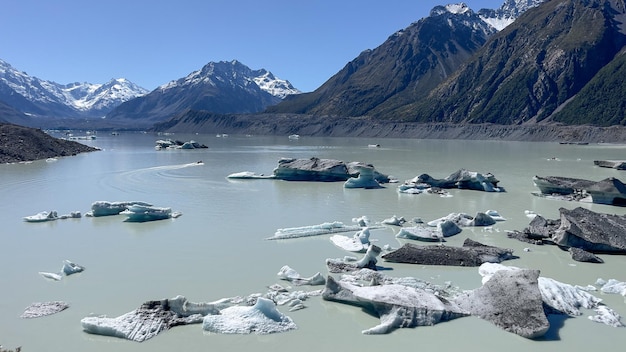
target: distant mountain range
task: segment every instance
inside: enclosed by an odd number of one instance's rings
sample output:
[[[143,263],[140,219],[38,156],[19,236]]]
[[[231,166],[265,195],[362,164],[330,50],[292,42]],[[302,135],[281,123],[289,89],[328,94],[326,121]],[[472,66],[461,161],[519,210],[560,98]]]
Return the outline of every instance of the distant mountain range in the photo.
[[[83,119],[90,119],[95,128],[103,125],[102,121],[114,121],[117,127],[127,124],[129,128],[150,126],[153,122],[162,120],[189,109],[209,110],[218,113],[255,113],[279,102],[287,95],[301,93],[287,81],[279,79],[265,69],[253,70],[238,61],[210,63],[200,70],[193,72],[186,77],[167,83],[150,92],[123,78],[112,80],[104,84],[76,83],[64,85],[30,76],[26,73],[16,69],[4,61],[0,60],[0,121],[36,126],[52,126],[57,120],[65,126],[76,126],[72,119],[81,119],[79,123],[84,124]]]
[[[4,61],[0,60],[0,101],[29,116],[39,118],[84,118],[103,117],[115,107],[124,102],[146,94],[148,91],[123,78],[111,80],[105,84],[73,83],[64,85],[30,76],[26,73],[16,69]]]
[[[212,62],[185,77],[163,85],[149,93],[142,93],[113,107],[101,121],[144,128],[154,124],[156,130],[210,132],[219,127],[222,131],[244,131],[244,126],[268,133],[279,130],[305,134],[308,130],[331,135],[334,130],[350,134],[350,129],[336,126],[350,118],[358,119],[359,129],[369,122],[373,125],[408,123],[482,124],[513,125],[560,124],[626,125],[626,106],[623,102],[626,83],[622,78],[626,72],[626,0],[506,0],[500,8],[473,11],[462,3],[434,7],[428,16],[393,34],[377,48],[363,52],[313,92],[301,93],[287,81],[276,78],[267,70],[252,70],[236,60],[229,62]],[[0,111],[13,109],[24,112],[34,102],[27,92],[32,86],[41,90],[40,97],[65,96],[76,90],[76,99],[84,105],[53,100],[43,107],[65,109],[77,114],[88,104],[81,98],[88,89],[70,85],[55,89],[63,94],[53,94],[42,88],[53,84],[43,81],[30,83],[24,78],[9,90],[0,70],[0,103]],[[44,109],[39,115],[50,112]]]
[[[186,110],[204,110],[216,113],[254,113],[262,111],[269,106],[277,104],[286,96],[301,93],[287,81],[279,79],[265,69],[253,70],[236,60],[229,62],[210,62],[200,70],[192,72],[186,77],[164,84],[146,95],[123,103],[107,115],[108,120],[129,120],[130,124],[162,121]]]

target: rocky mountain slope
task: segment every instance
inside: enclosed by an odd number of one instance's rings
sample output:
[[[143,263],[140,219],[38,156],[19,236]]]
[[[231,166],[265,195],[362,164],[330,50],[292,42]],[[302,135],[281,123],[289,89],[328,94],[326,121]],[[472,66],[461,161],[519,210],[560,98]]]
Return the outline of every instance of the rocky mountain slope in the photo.
[[[499,10],[481,10],[477,15],[462,5],[437,6],[433,9],[430,16],[393,35],[378,48],[362,54],[314,92],[295,97],[268,109],[268,113],[301,113],[317,115],[356,116],[392,121],[463,123],[491,123],[509,125],[532,123],[565,123],[609,125],[623,122],[623,83],[617,78],[622,69],[620,52],[626,43],[625,31],[626,13],[623,0],[591,0],[537,1],[507,0]],[[520,15],[516,20],[497,33],[491,24],[504,23]]]
[[[343,116],[385,115],[398,107],[423,98],[441,82],[453,73],[479,49],[496,30],[482,19],[464,4],[438,6],[432,9],[430,15],[393,34],[379,47],[363,52],[315,91],[288,98],[282,103],[267,110],[268,113],[298,113]]]
[[[567,1],[549,1],[524,13],[512,24],[492,37],[482,49],[449,79],[431,92],[428,98],[405,106],[400,115],[403,120],[426,122],[489,123],[516,124],[560,121],[557,112],[569,103],[585,99],[586,94],[592,93],[591,89],[583,90],[603,68],[614,60],[621,60],[616,55],[625,47],[626,37],[622,29],[622,20],[625,13],[623,0],[571,0]],[[623,96],[616,94],[603,95],[604,102],[614,99],[622,100]],[[594,123],[606,126],[611,121],[581,120],[577,123]]]
[[[210,62],[200,70],[191,73],[185,77],[161,86],[144,96],[132,100],[122,104],[107,115],[105,119],[114,120],[127,120],[129,124],[138,124],[147,125],[167,119],[176,114],[189,109],[196,110],[204,110],[216,113],[255,113],[279,102],[287,95],[301,93],[288,82],[275,77],[272,73],[265,70],[253,70],[238,61],[234,60],[230,62]]]

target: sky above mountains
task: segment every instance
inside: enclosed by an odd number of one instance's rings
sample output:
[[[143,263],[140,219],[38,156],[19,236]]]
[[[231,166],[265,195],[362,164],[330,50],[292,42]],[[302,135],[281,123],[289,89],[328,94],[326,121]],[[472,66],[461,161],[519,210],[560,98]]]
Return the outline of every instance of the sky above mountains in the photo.
[[[371,0],[349,1],[323,0],[296,1],[292,0],[179,0],[175,1],[121,0],[98,1],[58,0],[53,1],[21,0],[4,3],[0,25],[0,58],[18,69],[38,78],[64,84],[75,82],[104,83],[113,78],[123,77],[149,90],[187,75],[212,61],[238,60],[252,69],[266,69],[305,92],[314,90],[364,50],[378,47],[393,33],[428,15],[433,6],[461,2],[434,0]],[[505,0],[466,0],[466,4],[474,11],[484,8],[498,9]]]

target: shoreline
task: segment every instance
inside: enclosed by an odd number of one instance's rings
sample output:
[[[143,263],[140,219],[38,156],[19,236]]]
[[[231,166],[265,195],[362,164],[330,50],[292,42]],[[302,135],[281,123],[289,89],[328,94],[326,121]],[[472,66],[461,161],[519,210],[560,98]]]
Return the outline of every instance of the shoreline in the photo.
[[[288,135],[336,137],[394,138],[484,140],[499,140],[541,142],[590,143],[626,143],[626,127],[622,126],[601,127],[584,125],[577,126],[550,124],[507,125],[485,124],[424,123],[408,122],[376,121],[369,118],[351,118],[285,114],[281,115],[271,114],[247,115],[218,115],[197,111],[193,111],[168,121],[155,125],[150,131],[157,132],[188,133],[217,133],[263,135]]]

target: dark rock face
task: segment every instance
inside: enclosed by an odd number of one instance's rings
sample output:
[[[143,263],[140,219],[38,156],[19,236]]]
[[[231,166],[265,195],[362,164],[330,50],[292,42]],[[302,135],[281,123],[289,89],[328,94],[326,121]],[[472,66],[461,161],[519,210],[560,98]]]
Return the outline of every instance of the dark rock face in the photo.
[[[38,129],[31,128],[10,124],[0,123],[0,164],[27,161],[39,160],[54,157],[72,156],[81,153],[95,151],[98,149],[76,142],[58,139],[51,136]]]
[[[454,300],[462,309],[469,311],[471,315],[478,316],[509,332],[528,338],[536,338],[545,334],[548,330],[550,325],[543,308],[543,300],[538,286],[539,270],[517,270],[513,271],[499,270],[480,288],[466,292]]]
[[[429,265],[466,266],[479,266],[486,262],[499,263],[505,260],[516,258],[512,254],[513,250],[483,245],[478,242],[466,239],[462,247],[449,247],[441,245],[416,245],[409,243],[404,244],[401,248],[381,256],[384,260],[392,262]]]

